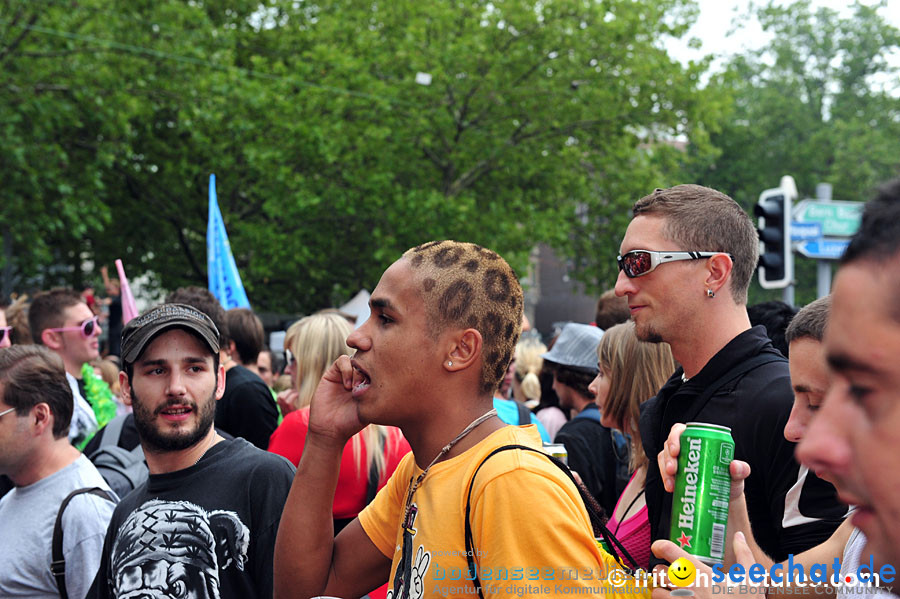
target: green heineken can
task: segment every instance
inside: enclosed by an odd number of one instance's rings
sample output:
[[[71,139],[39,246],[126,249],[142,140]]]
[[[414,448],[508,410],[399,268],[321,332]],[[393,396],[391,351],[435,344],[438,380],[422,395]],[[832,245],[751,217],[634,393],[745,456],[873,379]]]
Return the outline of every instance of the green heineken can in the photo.
[[[681,437],[679,461],[672,506],[670,539],[686,551],[709,565],[720,563],[724,555],[731,480],[729,467],[734,455],[734,443],[728,427],[698,422],[690,422]]]

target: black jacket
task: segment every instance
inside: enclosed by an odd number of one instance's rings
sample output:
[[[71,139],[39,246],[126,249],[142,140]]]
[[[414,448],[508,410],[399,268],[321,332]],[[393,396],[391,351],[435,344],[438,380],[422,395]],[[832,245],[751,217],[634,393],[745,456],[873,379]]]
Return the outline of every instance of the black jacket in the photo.
[[[688,421],[706,422],[730,427],[735,444],[735,458],[750,463],[751,473],[745,484],[745,495],[753,533],[760,547],[776,561],[784,561],[789,553],[797,554],[826,540],[846,515],[846,507],[839,503],[833,486],[810,473],[805,477],[794,457],[795,444],[784,439],[783,431],[791,410],[793,399],[787,360],[773,347],[762,326],[757,326],[738,335],[713,357],[696,376],[683,384],[681,367],[676,371],[655,397],[643,405],[639,426],[644,448],[649,459],[646,487],[646,497],[653,540],[669,537],[672,495],[664,491],[657,464],[657,456],[673,424]],[[757,367],[729,381],[727,375],[758,354],[770,354],[775,361]],[[724,378],[724,382],[702,406],[700,396],[706,388]],[[789,489],[798,485],[801,489],[787,498]]]

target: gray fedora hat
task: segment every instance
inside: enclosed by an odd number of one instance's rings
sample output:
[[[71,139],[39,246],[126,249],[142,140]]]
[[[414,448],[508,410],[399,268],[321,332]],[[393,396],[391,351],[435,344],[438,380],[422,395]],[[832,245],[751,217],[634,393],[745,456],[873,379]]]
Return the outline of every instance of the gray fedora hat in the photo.
[[[598,370],[597,361],[597,349],[604,331],[596,326],[576,323],[567,323],[563,329],[550,351],[541,356],[546,360],[570,368],[596,374]]]

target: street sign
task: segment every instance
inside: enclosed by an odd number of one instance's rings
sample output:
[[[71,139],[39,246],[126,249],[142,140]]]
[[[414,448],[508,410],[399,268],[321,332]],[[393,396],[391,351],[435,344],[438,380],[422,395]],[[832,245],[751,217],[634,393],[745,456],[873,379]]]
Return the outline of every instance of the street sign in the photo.
[[[827,236],[850,237],[858,230],[864,205],[860,202],[833,201],[804,199],[796,204],[793,215],[794,220],[802,222],[817,222],[821,224],[823,235]]]
[[[797,247],[797,251],[808,258],[823,260],[835,260],[840,259],[849,244],[849,240],[837,239],[821,239],[813,241],[807,241],[800,243]]]
[[[816,222],[805,222],[793,221],[791,224],[791,241],[798,241],[817,240],[823,236],[822,227],[820,223]]]

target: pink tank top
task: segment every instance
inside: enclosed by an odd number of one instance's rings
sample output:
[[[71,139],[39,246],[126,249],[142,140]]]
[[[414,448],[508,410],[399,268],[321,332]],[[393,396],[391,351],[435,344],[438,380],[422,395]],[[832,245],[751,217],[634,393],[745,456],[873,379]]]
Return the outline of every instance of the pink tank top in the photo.
[[[631,565],[635,567],[647,568],[649,563],[651,538],[647,506],[645,504],[641,509],[629,517],[624,522],[619,523],[614,516],[609,519],[607,527],[637,563]],[[620,497],[616,505],[617,510],[622,498]]]

